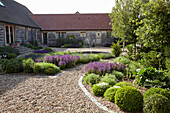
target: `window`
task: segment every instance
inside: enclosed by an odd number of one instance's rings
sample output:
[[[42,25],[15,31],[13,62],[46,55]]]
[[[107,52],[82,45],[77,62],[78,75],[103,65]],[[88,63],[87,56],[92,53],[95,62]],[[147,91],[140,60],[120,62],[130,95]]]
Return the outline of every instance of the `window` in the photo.
[[[5,6],[0,0],[0,6],[6,7]]]
[[[13,26],[5,26],[5,32],[6,44],[13,43],[14,43],[14,30]]]
[[[80,35],[80,37],[86,37],[86,32],[81,32]]]
[[[107,32],[106,37],[107,38],[111,38],[112,36],[111,32]]]
[[[96,32],[97,37],[101,37],[101,32]]]

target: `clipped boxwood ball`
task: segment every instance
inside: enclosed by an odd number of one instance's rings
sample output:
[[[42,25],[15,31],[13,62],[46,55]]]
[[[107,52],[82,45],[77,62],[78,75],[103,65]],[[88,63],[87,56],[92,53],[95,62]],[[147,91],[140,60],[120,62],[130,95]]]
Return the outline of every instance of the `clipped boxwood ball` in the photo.
[[[137,112],[142,111],[143,107],[143,96],[141,92],[134,87],[130,86],[126,86],[122,88],[121,88],[118,90],[117,91],[115,95],[115,103],[120,109],[125,110],[131,112]]]
[[[49,68],[45,69],[44,73],[48,75],[52,75],[56,73],[56,70],[52,68]]]
[[[93,85],[92,89],[91,89],[93,94],[96,96],[103,96],[104,93],[110,86],[106,83],[103,82],[98,84]]]
[[[113,86],[118,86],[123,87],[128,86],[132,86],[132,84],[127,82],[120,82],[118,83],[117,83]]]
[[[115,102],[115,95],[117,91],[119,88],[115,87],[111,87],[107,89],[104,94],[104,98],[105,98],[110,101],[113,102]]]
[[[162,95],[158,94],[153,94],[155,95],[152,95],[146,98],[144,102],[144,108],[143,109],[144,113],[170,113],[170,104],[168,98]]]
[[[155,94],[160,94],[168,98],[170,102],[170,93],[167,89],[157,88],[153,88],[155,87],[148,89],[144,94],[144,100],[148,97]]]

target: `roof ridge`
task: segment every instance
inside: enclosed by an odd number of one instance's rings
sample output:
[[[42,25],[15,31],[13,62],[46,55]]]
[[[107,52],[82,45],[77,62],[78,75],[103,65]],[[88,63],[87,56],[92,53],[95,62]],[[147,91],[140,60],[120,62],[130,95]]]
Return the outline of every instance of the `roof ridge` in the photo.
[[[41,16],[46,15],[108,15],[110,13],[82,13],[78,14],[32,14],[30,15],[37,16],[35,15],[39,16],[37,15],[43,15]]]

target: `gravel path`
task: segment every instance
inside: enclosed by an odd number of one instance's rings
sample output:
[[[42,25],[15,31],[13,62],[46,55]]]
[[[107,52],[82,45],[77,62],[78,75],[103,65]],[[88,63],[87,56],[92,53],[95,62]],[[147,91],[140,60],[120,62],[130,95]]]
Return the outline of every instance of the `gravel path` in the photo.
[[[79,79],[82,74],[81,73],[83,67],[79,66],[72,69],[68,69],[65,71],[59,76],[55,78],[42,78],[27,76],[18,76],[0,77],[0,113],[9,112],[18,112],[16,113],[25,112],[31,113],[34,112],[47,112],[68,113],[104,113],[106,112],[102,110],[89,100],[89,99],[80,88],[78,84]]]

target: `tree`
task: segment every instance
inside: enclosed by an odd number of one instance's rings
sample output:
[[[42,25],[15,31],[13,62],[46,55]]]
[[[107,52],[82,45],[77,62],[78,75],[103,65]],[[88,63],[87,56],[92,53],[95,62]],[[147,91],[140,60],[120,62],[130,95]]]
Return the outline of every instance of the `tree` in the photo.
[[[136,31],[136,35],[139,37],[137,38],[143,40],[143,42],[144,46],[151,47],[153,48],[154,46],[157,50],[159,48],[163,50],[160,51],[162,51],[164,50],[162,49],[170,43],[169,34],[169,30],[168,25],[170,25],[169,20],[170,20],[169,16],[170,12],[170,5],[169,0],[152,0],[146,4],[143,4],[141,8],[142,13],[144,17],[139,23],[143,25],[144,26],[139,26],[139,27]]]
[[[154,50],[158,52],[159,52],[158,58],[161,59],[161,65],[164,65],[164,63],[167,67],[170,60],[169,52],[170,48],[170,34],[169,30],[170,20],[170,4],[169,0],[151,0],[147,3],[142,5],[141,9],[141,13],[143,14],[144,19],[142,19],[139,23],[143,25],[141,27],[140,25],[136,31],[135,30],[137,37],[138,35],[138,39],[140,39],[142,44],[146,47],[150,47]],[[163,67],[164,69],[164,66]]]
[[[126,40],[130,43],[132,43],[135,47],[134,54],[136,54],[136,45],[138,40],[137,36],[138,37],[135,33],[135,32],[137,29],[141,24],[137,24],[142,20],[141,10],[141,5],[147,2],[147,0],[115,0],[115,7],[113,7],[112,12],[109,16],[110,16],[112,24],[113,36],[118,37],[116,38],[121,38],[122,40]]]

